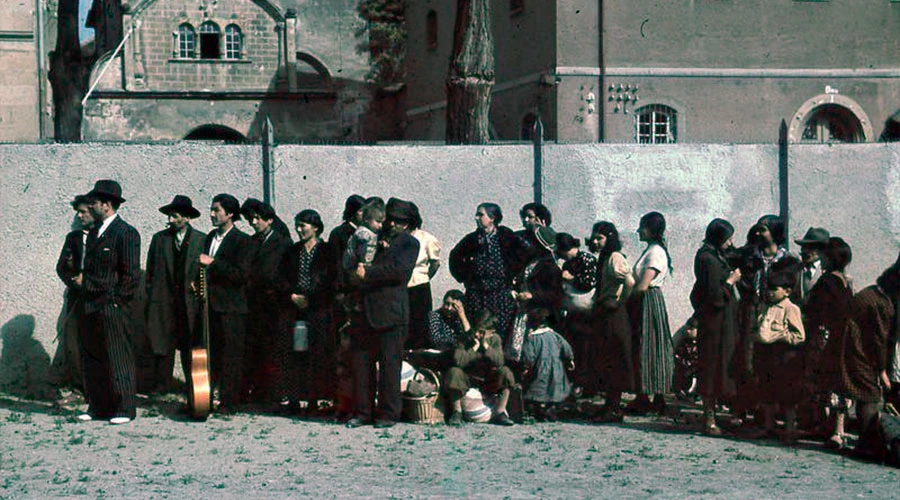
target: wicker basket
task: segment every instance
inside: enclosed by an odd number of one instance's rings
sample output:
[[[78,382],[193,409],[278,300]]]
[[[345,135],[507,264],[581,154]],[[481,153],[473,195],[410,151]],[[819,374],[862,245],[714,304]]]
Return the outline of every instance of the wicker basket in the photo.
[[[403,395],[403,415],[406,420],[412,423],[419,424],[427,424],[431,425],[436,424],[443,423],[444,419],[444,414],[438,404],[440,392],[440,379],[433,371],[426,368],[422,368],[418,370],[417,376],[420,374],[434,383],[436,390],[427,396],[417,397]]]

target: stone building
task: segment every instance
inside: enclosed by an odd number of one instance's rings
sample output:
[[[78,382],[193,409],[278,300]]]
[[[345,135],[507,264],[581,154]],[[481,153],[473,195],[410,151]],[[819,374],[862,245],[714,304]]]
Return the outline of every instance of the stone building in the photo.
[[[119,51],[111,50],[96,63],[91,80],[99,82],[85,105],[83,140],[154,141],[188,139],[216,139],[234,142],[257,139],[267,118],[271,121],[277,142],[359,142],[362,138],[361,125],[370,97],[362,76],[365,72],[365,60],[355,54],[352,34],[358,21],[352,0],[294,2],[296,8],[286,9],[274,0],[138,0],[122,5],[122,43]]]
[[[542,117],[546,138],[563,142],[668,143],[675,142],[744,143],[777,141],[780,120],[788,122],[790,140],[797,142],[865,142],[900,139],[900,0],[851,0],[836,2],[808,0],[647,0],[637,1],[555,0],[493,0],[496,73],[491,114],[493,137],[501,141],[529,138],[536,116]],[[455,3],[442,0],[408,0],[407,16],[409,36],[406,139],[443,140],[446,107],[444,81],[452,48]]]
[[[56,8],[56,1],[32,0],[0,1],[0,101],[0,142],[35,142],[52,136],[53,127],[51,115],[52,103],[49,83],[47,78],[49,67],[47,55],[55,42],[55,22],[52,15]]]

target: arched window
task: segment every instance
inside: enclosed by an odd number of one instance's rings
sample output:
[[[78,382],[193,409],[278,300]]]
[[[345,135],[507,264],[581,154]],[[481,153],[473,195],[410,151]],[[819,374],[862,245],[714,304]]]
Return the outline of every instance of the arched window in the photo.
[[[240,28],[236,24],[231,24],[225,27],[225,59],[241,59],[242,45],[242,37]]]
[[[430,50],[435,50],[438,45],[438,31],[437,14],[435,10],[430,10],[426,17],[426,47]]]
[[[193,27],[187,23],[179,25],[178,32],[178,58],[196,58],[196,33]]]
[[[668,106],[655,104],[642,107],[635,111],[635,117],[636,139],[638,143],[657,144],[675,143],[677,138],[676,129],[676,111]]]
[[[805,142],[843,142],[850,143],[861,142],[865,140],[862,132],[859,119],[848,109],[843,106],[835,104],[826,104],[814,110],[805,124],[801,140]]]
[[[207,21],[200,25],[199,29],[200,39],[200,58],[205,59],[218,59],[221,57],[220,42],[220,29],[218,25],[211,21]]]

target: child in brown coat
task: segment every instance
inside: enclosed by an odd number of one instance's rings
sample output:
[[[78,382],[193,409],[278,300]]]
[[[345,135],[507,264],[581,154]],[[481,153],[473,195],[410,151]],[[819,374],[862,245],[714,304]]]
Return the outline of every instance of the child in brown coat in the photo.
[[[802,397],[803,363],[802,351],[799,346],[805,341],[805,332],[799,307],[791,301],[789,297],[795,284],[794,275],[784,272],[778,272],[771,275],[768,284],[768,304],[759,316],[755,333],[754,370],[758,377],[759,391],[764,417],[764,429],[761,436],[770,436],[774,434],[774,417],[776,405],[784,411],[786,427],[782,440],[787,444],[795,443],[797,437],[796,424],[796,407]]]

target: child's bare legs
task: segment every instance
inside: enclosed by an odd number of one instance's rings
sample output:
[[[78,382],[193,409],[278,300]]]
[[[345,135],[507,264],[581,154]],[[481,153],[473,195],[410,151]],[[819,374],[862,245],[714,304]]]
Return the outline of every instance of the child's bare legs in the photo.
[[[714,398],[710,397],[703,397],[703,406],[704,424],[703,433],[710,435],[721,435],[721,430],[716,424],[715,404],[716,402]]]
[[[503,388],[498,395],[498,399],[494,409],[494,413],[507,413],[507,405],[509,400],[510,394],[510,388]]]

